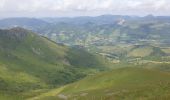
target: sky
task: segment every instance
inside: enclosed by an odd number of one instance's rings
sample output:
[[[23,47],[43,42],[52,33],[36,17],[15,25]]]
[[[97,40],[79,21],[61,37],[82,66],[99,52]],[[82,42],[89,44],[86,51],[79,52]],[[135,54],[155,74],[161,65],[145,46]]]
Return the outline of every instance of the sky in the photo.
[[[9,17],[64,17],[83,16],[96,16],[105,14],[122,15],[133,15],[144,16],[149,14],[165,16],[170,16],[170,0],[0,0],[0,18]]]

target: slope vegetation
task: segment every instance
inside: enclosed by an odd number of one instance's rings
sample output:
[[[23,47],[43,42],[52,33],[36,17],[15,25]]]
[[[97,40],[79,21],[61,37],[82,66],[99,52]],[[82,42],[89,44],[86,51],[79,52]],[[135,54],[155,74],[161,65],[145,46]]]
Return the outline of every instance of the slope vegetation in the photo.
[[[170,78],[169,80],[170,74],[165,72],[161,72],[157,70],[146,69],[140,68],[120,68],[122,69],[118,69],[108,72],[106,72],[92,76],[90,76],[84,79],[69,85],[67,85],[58,89],[53,90],[47,93],[42,94],[39,96],[34,98],[28,99],[31,100],[114,100],[112,99],[119,100],[169,100],[170,98],[170,94],[169,96],[170,90]]]
[[[12,96],[12,95],[16,96],[17,100],[18,100],[17,95],[23,99],[22,95],[20,93],[42,89],[49,89],[53,87],[57,87],[77,80],[84,77],[89,74],[98,72],[98,71],[107,69],[106,66],[107,65],[104,59],[95,55],[89,53],[84,50],[80,49],[65,47],[67,46],[57,44],[43,37],[39,36],[35,34],[30,31],[20,28],[14,28],[9,30],[0,30],[0,93],[0,97],[5,98],[9,97],[8,95]]]

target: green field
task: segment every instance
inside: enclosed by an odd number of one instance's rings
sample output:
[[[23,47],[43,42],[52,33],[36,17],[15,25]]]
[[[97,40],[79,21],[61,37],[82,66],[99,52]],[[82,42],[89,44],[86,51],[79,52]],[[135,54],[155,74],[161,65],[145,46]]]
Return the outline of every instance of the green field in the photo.
[[[92,76],[87,77],[84,79],[79,81],[72,84],[67,85],[58,89],[55,89],[49,92],[40,95],[40,96],[34,98],[28,99],[31,100],[64,100],[64,98],[70,100],[114,100],[112,99],[119,100],[169,100],[170,98],[170,94],[169,96],[170,90],[170,78],[169,80],[170,75],[169,73],[156,70],[139,68],[120,68],[122,69],[118,69],[111,71],[102,73]]]

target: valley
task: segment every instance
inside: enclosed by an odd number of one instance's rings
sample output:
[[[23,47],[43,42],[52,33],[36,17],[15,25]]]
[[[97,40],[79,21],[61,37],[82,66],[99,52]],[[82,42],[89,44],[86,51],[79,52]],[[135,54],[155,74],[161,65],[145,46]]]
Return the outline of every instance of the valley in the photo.
[[[108,59],[113,59],[113,62],[121,62],[127,59],[131,61],[137,58],[144,60],[144,62],[149,59],[152,61],[159,62],[163,59],[169,60],[169,52],[170,42],[168,37],[170,36],[169,30],[170,26],[170,18],[165,16],[154,16],[150,15],[142,17],[134,16],[107,15],[101,15],[103,16],[90,17],[86,17],[64,18],[44,18],[40,19],[20,18],[15,18],[0,20],[0,27],[5,28],[13,27],[17,26],[27,28],[25,29],[30,29],[58,43],[70,46],[77,46],[82,47],[91,52],[103,55],[107,55]],[[141,53],[146,47],[146,50],[140,55],[136,55]],[[149,52],[154,54],[150,56]],[[135,48],[136,50],[131,51]]]

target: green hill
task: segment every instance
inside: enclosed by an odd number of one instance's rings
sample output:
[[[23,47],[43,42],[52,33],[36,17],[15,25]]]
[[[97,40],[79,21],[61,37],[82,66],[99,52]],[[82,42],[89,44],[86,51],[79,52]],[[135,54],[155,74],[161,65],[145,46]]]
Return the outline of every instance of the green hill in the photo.
[[[24,92],[30,92],[29,96],[34,95],[42,92],[47,90],[44,89],[49,89],[54,87],[58,87],[65,84],[78,80],[88,75],[88,74],[95,73],[102,70],[108,69],[106,61],[102,58],[96,55],[92,55],[84,50],[75,48],[70,48],[66,46],[57,44],[51,41],[46,38],[39,36],[32,32],[21,28],[15,28],[7,30],[0,30],[0,99],[2,98],[4,100],[12,98],[12,100],[16,97],[16,100],[18,100],[18,97],[22,99],[24,98],[21,94],[29,95]]]
[[[112,71],[108,72],[106,72],[92,76],[87,77],[84,79],[69,85],[67,85],[58,89],[55,89],[49,92],[40,95],[40,96],[34,98],[28,99],[31,100],[114,100],[112,99],[119,100],[169,100],[170,98],[170,74],[166,72],[162,72],[157,70],[146,69],[138,68],[122,68],[120,69],[116,69]]]
[[[136,45],[126,54],[130,57],[156,57],[160,56],[158,57],[162,56],[166,56],[167,55],[160,47],[156,47],[149,45]]]

